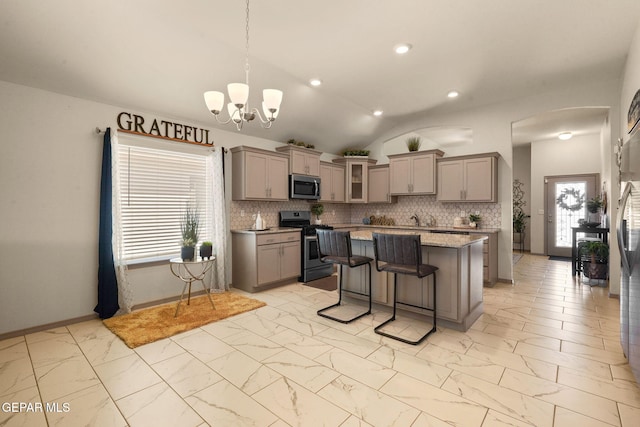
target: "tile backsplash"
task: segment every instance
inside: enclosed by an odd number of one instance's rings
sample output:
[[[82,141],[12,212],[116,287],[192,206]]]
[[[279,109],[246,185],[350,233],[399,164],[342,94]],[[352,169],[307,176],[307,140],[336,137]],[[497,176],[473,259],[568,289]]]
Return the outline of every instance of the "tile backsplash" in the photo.
[[[436,196],[398,196],[397,203],[387,204],[376,203],[370,204],[338,204],[324,203],[324,212],[321,218],[323,223],[329,224],[362,223],[362,219],[374,215],[379,216],[383,215],[394,220],[397,225],[412,225],[416,223],[410,217],[416,213],[423,225],[433,220],[436,226],[453,226],[454,219],[464,213],[465,218],[471,213],[480,212],[482,227],[501,228],[501,205],[497,203],[444,203],[436,201]],[[270,227],[278,226],[278,213],[283,210],[309,210],[311,203],[304,201],[272,202],[232,201],[230,207],[230,214],[229,223],[231,229],[251,228],[255,220],[254,216],[259,210],[263,220]]]

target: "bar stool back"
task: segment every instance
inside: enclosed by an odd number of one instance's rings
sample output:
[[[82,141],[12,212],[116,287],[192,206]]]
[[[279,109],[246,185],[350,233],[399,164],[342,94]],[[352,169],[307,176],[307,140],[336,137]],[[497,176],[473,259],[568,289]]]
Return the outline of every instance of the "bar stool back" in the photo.
[[[340,231],[321,229],[316,229],[317,234],[319,257],[322,262],[337,264],[339,269],[338,302],[317,311],[317,315],[333,320],[344,323],[348,323],[363,316],[371,313],[372,302],[371,287],[371,263],[373,259],[369,257],[357,255],[353,255],[350,234],[348,231]],[[358,294],[368,296],[368,310],[353,317],[346,319],[341,318],[325,313],[328,310],[340,306],[342,302],[343,266],[351,268],[360,267],[358,266],[368,265],[369,289],[367,294],[362,294],[355,292],[349,291]]]
[[[422,255],[420,235],[405,235],[373,233],[373,240],[376,268],[379,271],[389,272],[394,274],[393,314],[390,318],[378,326],[373,330],[378,334],[410,344],[417,345],[429,335],[436,331],[436,273],[438,267],[422,263]],[[385,326],[396,319],[397,297],[397,274],[413,275],[421,279],[433,274],[433,308],[405,304],[433,312],[432,328],[417,340],[413,341],[381,330]]]

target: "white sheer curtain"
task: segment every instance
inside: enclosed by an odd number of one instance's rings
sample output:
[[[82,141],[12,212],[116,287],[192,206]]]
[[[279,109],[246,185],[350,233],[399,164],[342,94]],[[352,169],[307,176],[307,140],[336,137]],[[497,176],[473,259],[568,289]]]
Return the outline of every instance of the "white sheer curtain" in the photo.
[[[223,174],[223,148],[216,147],[207,159],[207,166],[209,178],[207,181],[210,188],[208,190],[212,196],[211,201],[211,219],[210,230],[212,230],[211,240],[213,245],[213,254],[216,258],[214,283],[210,288],[220,290],[229,290],[229,281],[228,276],[230,271],[229,262],[227,255],[227,242],[228,226],[225,205],[224,185]]]
[[[114,263],[118,287],[118,303],[120,308],[115,315],[130,313],[133,305],[133,291],[128,280],[127,273],[127,266],[123,259],[123,238],[121,224],[122,224],[121,217],[122,213],[121,208],[119,164],[119,148],[117,131],[112,129],[111,133],[112,173],[112,239]]]

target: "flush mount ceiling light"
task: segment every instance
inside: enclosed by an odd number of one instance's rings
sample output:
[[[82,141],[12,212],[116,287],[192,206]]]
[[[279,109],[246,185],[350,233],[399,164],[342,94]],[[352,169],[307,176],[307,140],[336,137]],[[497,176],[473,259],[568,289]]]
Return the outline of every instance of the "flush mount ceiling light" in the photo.
[[[277,118],[282,100],[283,92],[275,89],[267,89],[263,90],[263,95],[262,110],[264,114],[264,119],[257,108],[251,109],[248,104],[249,86],[249,0],[246,0],[246,25],[245,29],[246,39],[245,74],[245,83],[231,83],[227,85],[227,90],[229,95],[230,101],[227,105],[229,118],[225,120],[221,120],[219,116],[224,105],[224,93],[217,91],[208,91],[204,93],[204,97],[207,107],[214,116],[217,121],[222,124],[234,123],[239,131],[241,130],[244,122],[249,122],[253,120],[257,117],[260,121],[263,128],[270,128],[273,122]]]
[[[457,98],[459,96],[459,92],[455,90],[452,90],[448,92],[447,97],[450,98]]]
[[[310,84],[315,87],[320,86],[322,84],[322,80],[315,78],[309,81]]]
[[[382,110],[374,110],[373,113],[373,115],[379,117],[377,116],[382,116],[383,112]]]
[[[570,132],[563,132],[557,135],[560,140],[567,140],[572,138],[572,133]]]
[[[412,45],[406,43],[402,43],[397,45],[393,48],[395,53],[400,54],[400,55],[405,54],[411,50],[412,46]]]

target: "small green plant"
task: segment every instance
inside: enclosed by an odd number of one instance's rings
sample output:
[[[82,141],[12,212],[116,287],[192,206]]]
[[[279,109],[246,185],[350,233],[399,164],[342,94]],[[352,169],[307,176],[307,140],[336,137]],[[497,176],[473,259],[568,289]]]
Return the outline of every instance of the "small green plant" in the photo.
[[[208,241],[204,241],[201,246],[207,246],[212,247],[212,242]]]
[[[342,151],[342,155],[345,156],[368,156],[370,152],[369,150],[357,149],[346,149]]]
[[[199,237],[199,215],[196,209],[187,208],[183,216],[181,224],[182,240],[182,247],[195,247],[198,241]]]
[[[470,214],[469,217],[469,221],[472,222],[477,223],[481,221],[481,216],[477,214]]]
[[[409,137],[406,141],[406,143],[407,147],[410,152],[418,151],[421,145],[421,138],[419,137]]]
[[[603,200],[601,196],[597,195],[586,202],[587,209],[590,213],[594,213],[598,212],[599,209],[603,207]]]
[[[588,256],[592,263],[607,263],[609,258],[609,245],[600,241],[588,241],[581,245],[580,254],[582,256]]]
[[[313,213],[316,217],[318,220],[324,211],[324,207],[323,204],[319,203],[315,203],[317,204],[313,204],[310,208],[311,213]]]

